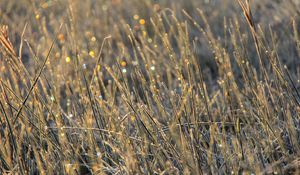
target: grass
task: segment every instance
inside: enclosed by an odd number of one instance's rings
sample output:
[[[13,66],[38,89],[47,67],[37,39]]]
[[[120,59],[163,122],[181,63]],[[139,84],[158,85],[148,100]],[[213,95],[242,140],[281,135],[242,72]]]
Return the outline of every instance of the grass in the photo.
[[[84,1],[50,0],[46,1],[2,0],[0,4],[0,72],[0,174],[300,174],[300,168],[300,79],[300,33],[299,2],[294,0],[280,1],[217,0],[199,1],[193,0],[159,1],[137,0],[88,0]]]

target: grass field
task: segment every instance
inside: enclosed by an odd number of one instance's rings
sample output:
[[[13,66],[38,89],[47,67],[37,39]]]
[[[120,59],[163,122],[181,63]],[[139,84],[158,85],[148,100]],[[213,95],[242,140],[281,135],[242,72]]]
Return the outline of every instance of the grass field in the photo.
[[[300,12],[300,2],[296,0],[83,0],[0,0],[0,175],[7,174],[160,174],[300,174]]]

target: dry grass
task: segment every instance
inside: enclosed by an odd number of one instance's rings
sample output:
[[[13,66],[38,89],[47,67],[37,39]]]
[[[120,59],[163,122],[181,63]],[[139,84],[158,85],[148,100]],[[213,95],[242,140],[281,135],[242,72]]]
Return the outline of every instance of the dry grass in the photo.
[[[0,70],[0,174],[300,174],[300,93],[300,35],[299,1],[288,0],[284,1],[212,0],[197,1],[193,0],[160,1],[136,0],[50,0],[46,1],[2,0],[0,4]]]

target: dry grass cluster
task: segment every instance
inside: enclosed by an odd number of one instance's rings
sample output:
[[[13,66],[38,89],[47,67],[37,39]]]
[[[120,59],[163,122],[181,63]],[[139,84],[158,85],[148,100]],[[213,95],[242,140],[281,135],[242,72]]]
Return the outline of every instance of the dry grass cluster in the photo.
[[[296,0],[165,0],[18,0],[0,0],[0,7],[0,105],[0,174],[300,174],[300,35],[300,3]]]

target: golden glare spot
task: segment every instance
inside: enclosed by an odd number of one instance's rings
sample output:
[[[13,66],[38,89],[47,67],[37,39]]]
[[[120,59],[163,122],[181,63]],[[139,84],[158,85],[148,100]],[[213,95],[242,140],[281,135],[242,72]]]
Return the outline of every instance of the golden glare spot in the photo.
[[[145,24],[145,20],[144,19],[140,19],[139,22],[142,26],[143,25]]]
[[[58,52],[55,53],[55,57],[57,60],[60,56],[60,53]]]
[[[146,37],[147,36],[147,32],[145,31],[143,31],[143,36]]]
[[[60,42],[64,42],[65,40],[65,38],[63,34],[59,34],[58,37],[57,37]]]
[[[37,13],[35,17],[37,21],[38,20],[40,19],[40,15],[38,14]]]
[[[101,69],[101,65],[99,63],[97,66],[97,70],[100,71]]]
[[[95,52],[94,51],[90,51],[89,54],[93,59],[95,56]]]
[[[231,77],[233,75],[232,72],[228,72],[227,75],[229,77]]]
[[[136,14],[133,16],[134,20],[138,20],[139,19],[139,15]]]
[[[131,115],[133,116],[130,116],[130,119],[133,123],[135,120],[135,116]]]
[[[68,63],[72,60],[71,59],[68,55],[68,57],[66,57],[66,63]]]
[[[70,174],[71,170],[71,166],[73,165],[70,164],[66,164],[65,166],[65,170],[67,174]]]
[[[94,35],[92,38],[91,36],[91,41],[94,42],[96,41],[96,37]]]
[[[126,61],[121,61],[120,64],[122,67],[126,67],[127,64]]]

